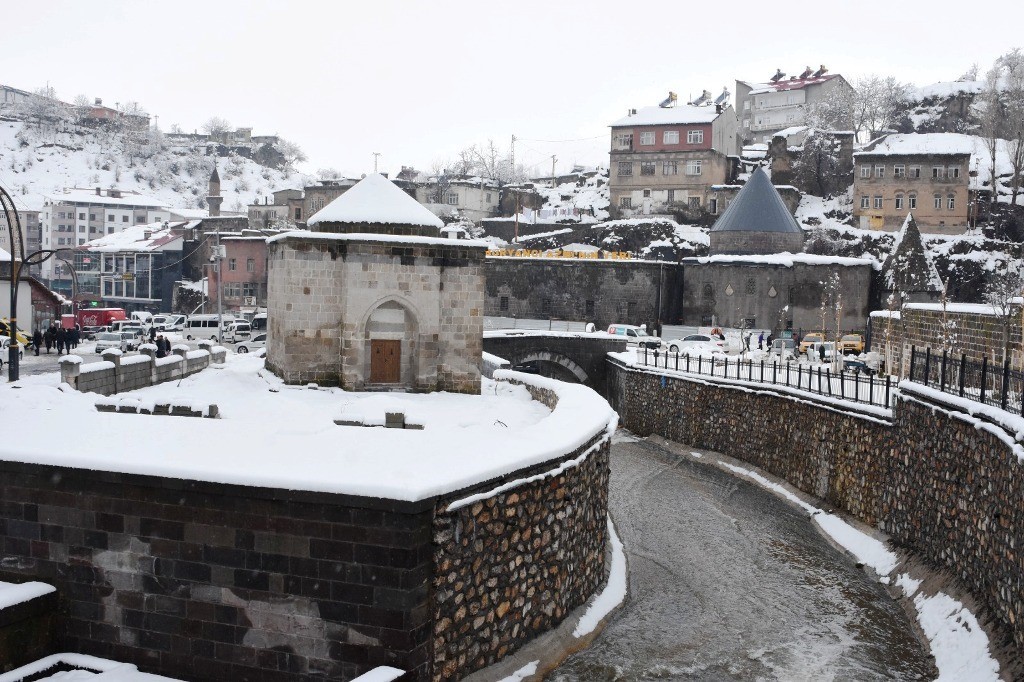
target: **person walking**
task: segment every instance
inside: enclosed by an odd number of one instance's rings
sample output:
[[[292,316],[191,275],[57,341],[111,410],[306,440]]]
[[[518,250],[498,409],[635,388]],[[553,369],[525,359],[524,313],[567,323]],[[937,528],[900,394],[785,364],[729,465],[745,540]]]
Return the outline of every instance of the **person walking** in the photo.
[[[157,349],[156,356],[158,358],[162,358],[166,357],[165,345],[165,340],[163,334],[157,336],[155,340],[155,344]]]
[[[71,348],[77,349],[79,343],[80,337],[80,331],[78,325],[77,325],[69,331],[71,344]]]
[[[764,340],[764,334],[763,332],[759,332],[758,343],[758,348],[759,350],[763,350]]]
[[[34,333],[32,338],[35,356],[39,356],[40,352],[40,347],[43,343],[43,335],[41,331],[37,328]]]
[[[53,346],[55,341],[54,331],[54,327],[51,323],[44,334],[44,340],[46,347],[47,354],[49,354]]]
[[[149,339],[150,343],[155,343],[156,337],[157,339],[156,329],[155,325],[151,325],[149,332]]]
[[[66,341],[67,333],[63,327],[59,327],[56,332],[56,340],[57,350],[59,355],[63,355]]]
[[[824,363],[826,354],[825,346],[824,342],[819,344],[818,349],[819,357],[821,362]]]

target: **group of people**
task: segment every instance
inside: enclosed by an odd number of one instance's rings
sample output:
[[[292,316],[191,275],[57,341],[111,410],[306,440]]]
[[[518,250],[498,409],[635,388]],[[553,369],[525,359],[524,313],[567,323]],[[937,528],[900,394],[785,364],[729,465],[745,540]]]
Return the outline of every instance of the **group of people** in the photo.
[[[150,341],[157,347],[156,357],[161,358],[166,357],[171,351],[171,342],[162,334],[158,335],[151,331],[150,336]]]
[[[78,326],[67,329],[54,323],[44,331],[36,329],[32,337],[32,341],[36,357],[40,354],[40,349],[44,346],[48,355],[55,346],[59,354],[70,353],[79,346],[81,332]]]
[[[770,350],[775,339],[774,335],[770,332],[766,333],[762,331],[759,334],[757,338],[757,350]],[[751,349],[752,333],[748,333],[744,338],[745,350],[750,351]]]

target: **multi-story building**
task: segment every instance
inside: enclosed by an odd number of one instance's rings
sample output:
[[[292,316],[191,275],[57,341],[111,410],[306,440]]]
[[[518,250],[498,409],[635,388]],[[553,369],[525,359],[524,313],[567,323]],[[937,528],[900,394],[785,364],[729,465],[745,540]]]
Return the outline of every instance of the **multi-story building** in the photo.
[[[828,74],[823,64],[816,72],[807,67],[799,76],[788,77],[780,70],[766,83],[736,80],[736,102],[739,125],[738,133],[741,144],[760,143],[770,143],[773,136],[778,132],[791,127],[805,124],[807,120],[806,114],[809,108],[820,101],[852,94],[854,89],[840,74]]]
[[[359,180],[346,178],[333,180],[320,180],[315,184],[304,187],[304,197],[302,209],[303,220],[306,220],[342,194],[356,184]]]
[[[158,312],[171,310],[174,282],[181,279],[183,236],[195,223],[158,223],[137,225],[98,238],[74,249],[74,261],[77,297],[80,302],[95,301],[104,306],[123,307],[127,312],[139,311]]]
[[[113,234],[132,226],[167,221],[171,218],[165,202],[136,193],[114,189],[105,190],[97,187],[93,190],[76,188],[46,198],[40,217],[42,236],[41,248],[48,249],[72,248],[83,245],[102,236]],[[41,268],[41,275],[56,292],[71,296],[71,279],[66,267],[50,258]]]
[[[920,230],[927,233],[960,234],[969,226],[971,201],[969,172],[972,154],[975,148],[975,137],[950,133],[927,134],[893,134],[871,144],[863,151],[854,154],[854,214],[863,229],[898,230],[908,215],[912,214]]]
[[[711,188],[715,185],[728,184],[732,179],[736,149],[736,116],[731,106],[713,103],[701,106],[677,105],[671,95],[662,105],[632,111],[625,117],[611,123],[610,180],[611,210],[620,217],[669,211],[674,208],[717,213],[719,209]]]
[[[415,198],[438,216],[450,215],[455,210],[462,216],[477,223],[498,213],[500,201],[501,186],[495,181],[479,177],[465,177],[435,176],[415,185]],[[395,182],[408,192],[408,188],[400,182]]]
[[[24,240],[26,254],[31,254],[42,248],[41,243],[40,210],[31,208],[23,208],[24,197],[18,197],[15,202],[18,213],[18,223],[20,223],[21,233],[16,239]],[[12,230],[9,230],[5,213],[0,210],[0,249],[20,256],[17,247],[11,243]],[[32,266],[29,271],[33,275],[38,275],[40,266]]]
[[[257,308],[267,306],[267,234],[256,231],[245,230],[236,234],[221,234],[219,244],[223,247],[225,257],[219,262],[220,274],[214,267],[209,270],[209,298],[215,301],[219,285],[223,310],[237,312],[245,310],[255,312]]]
[[[273,192],[273,197],[265,197],[263,203],[257,202],[248,206],[248,214],[250,226],[257,229],[274,227],[280,225],[294,225],[302,220],[303,202],[303,191],[296,189],[286,189]]]

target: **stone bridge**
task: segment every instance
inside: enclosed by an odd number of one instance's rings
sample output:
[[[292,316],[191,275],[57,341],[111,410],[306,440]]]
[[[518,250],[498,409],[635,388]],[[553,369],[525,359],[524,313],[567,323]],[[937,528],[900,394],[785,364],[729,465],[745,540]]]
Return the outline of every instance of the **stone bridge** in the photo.
[[[607,369],[606,356],[607,352],[620,352],[626,349],[625,340],[600,332],[594,333],[523,330],[485,331],[483,342],[484,351],[508,360],[513,366],[528,365],[540,374],[565,381],[585,384],[605,396]]]

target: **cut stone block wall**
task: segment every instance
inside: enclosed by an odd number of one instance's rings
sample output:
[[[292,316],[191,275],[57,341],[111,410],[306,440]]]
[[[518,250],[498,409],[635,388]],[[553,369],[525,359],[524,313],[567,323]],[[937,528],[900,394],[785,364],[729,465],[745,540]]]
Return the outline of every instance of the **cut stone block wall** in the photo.
[[[950,572],[976,598],[1006,638],[993,644],[1005,650],[1020,672],[1024,653],[1024,558],[1019,546],[1024,533],[1024,466],[1011,446],[1013,436],[993,425],[980,429],[976,420],[947,405],[931,404],[923,397],[904,389],[891,420],[817,404],[809,394],[798,401],[767,389],[757,391],[639,371],[609,360],[609,390],[623,426],[644,437],[653,433],[696,447],[719,451],[758,466],[888,534],[893,542],[916,553],[936,569]]]
[[[102,362],[82,364],[65,360],[60,363],[62,381],[82,392],[91,392],[107,395],[129,391],[185,377],[203,370],[213,363],[222,363],[226,361],[226,349],[218,347],[210,351],[176,351],[174,355],[157,359],[155,354],[132,356],[105,355]]]
[[[9,671],[49,655],[55,652],[58,621],[58,602],[56,593],[51,593],[0,609],[0,673]],[[0,568],[0,578],[5,580],[9,577]],[[12,582],[24,582],[23,578]]]

